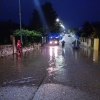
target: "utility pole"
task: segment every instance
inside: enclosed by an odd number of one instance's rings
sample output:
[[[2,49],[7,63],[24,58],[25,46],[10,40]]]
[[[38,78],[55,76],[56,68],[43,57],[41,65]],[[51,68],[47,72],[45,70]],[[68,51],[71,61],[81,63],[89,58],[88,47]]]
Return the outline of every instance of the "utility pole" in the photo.
[[[20,36],[21,46],[23,44],[22,37],[22,31],[21,18],[21,5],[20,0],[19,1],[19,13],[20,25]]]

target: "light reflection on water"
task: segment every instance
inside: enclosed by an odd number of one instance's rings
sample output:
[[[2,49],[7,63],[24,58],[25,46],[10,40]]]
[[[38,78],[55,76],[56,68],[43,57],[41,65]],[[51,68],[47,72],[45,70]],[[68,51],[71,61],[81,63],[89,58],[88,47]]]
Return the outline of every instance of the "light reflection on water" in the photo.
[[[92,57],[92,58],[94,62],[99,63],[99,58],[100,60],[99,56],[100,58],[100,52],[99,54],[100,51],[96,50],[92,50],[88,48],[82,48],[82,53],[83,53],[88,57]]]
[[[60,81],[64,81],[66,74],[66,69],[64,69],[65,63],[64,54],[65,56],[65,48],[53,47],[49,47],[49,57],[50,55],[49,64],[49,68],[47,69],[49,78],[50,80],[50,77],[53,77],[54,80]]]
[[[90,48],[84,47],[86,48],[81,48],[82,52],[87,56],[90,57],[92,54],[92,50],[88,49]]]
[[[94,51],[87,48],[83,48],[78,50],[72,50],[74,49],[69,50],[64,48],[62,49],[63,48],[55,49],[54,47],[50,47],[49,50],[50,61],[49,62],[49,68],[47,69],[48,73],[48,76],[54,78],[52,79],[59,81],[63,81],[61,82],[66,81],[63,79],[68,79],[68,69],[66,70],[64,66],[68,66],[65,64],[67,64],[66,57],[68,60],[68,55],[70,60],[71,56],[73,61],[78,60],[76,61],[81,63],[82,59],[85,60],[82,62],[85,62],[89,64],[90,62],[90,65],[92,60],[92,64],[94,62],[99,63],[100,60],[99,55],[100,57],[99,51]]]
[[[99,58],[99,51],[98,50],[94,50],[93,55],[93,60],[94,62],[98,62]]]
[[[58,55],[58,48],[59,50],[58,46],[53,46],[55,47],[51,46],[49,48],[49,52],[50,60],[52,60],[54,56],[55,59]]]
[[[58,70],[58,68],[57,70],[55,63],[56,65],[56,60],[58,56],[59,51],[59,47],[57,46],[49,46],[49,50],[48,48],[49,54],[49,68],[47,69],[49,76],[55,75],[54,74],[54,72]]]

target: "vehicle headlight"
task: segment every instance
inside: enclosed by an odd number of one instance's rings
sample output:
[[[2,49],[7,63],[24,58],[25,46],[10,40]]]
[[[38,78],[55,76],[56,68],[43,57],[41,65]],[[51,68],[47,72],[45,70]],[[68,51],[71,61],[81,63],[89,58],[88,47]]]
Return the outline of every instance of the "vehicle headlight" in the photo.
[[[59,42],[55,41],[55,45],[56,44]]]
[[[50,41],[50,44],[52,44],[52,41]]]

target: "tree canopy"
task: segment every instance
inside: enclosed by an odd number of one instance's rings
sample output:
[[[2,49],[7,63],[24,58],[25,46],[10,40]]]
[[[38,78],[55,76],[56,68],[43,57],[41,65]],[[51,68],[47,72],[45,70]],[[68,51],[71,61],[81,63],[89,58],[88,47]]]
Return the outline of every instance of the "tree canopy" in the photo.
[[[43,13],[45,19],[48,27],[50,31],[54,31],[55,33],[56,29],[56,25],[55,22],[58,15],[57,15],[55,10],[53,8],[51,3],[50,2],[46,2],[45,4],[40,6],[41,10]],[[30,30],[34,30],[42,32],[42,33],[46,31],[42,28],[44,27],[42,21],[41,20],[41,16],[39,14],[39,10],[38,9],[34,9],[33,13],[32,18],[30,21],[29,28]]]
[[[93,32],[93,28],[91,24],[90,24],[88,21],[84,23],[82,31],[83,29],[84,32],[86,37],[87,37]]]

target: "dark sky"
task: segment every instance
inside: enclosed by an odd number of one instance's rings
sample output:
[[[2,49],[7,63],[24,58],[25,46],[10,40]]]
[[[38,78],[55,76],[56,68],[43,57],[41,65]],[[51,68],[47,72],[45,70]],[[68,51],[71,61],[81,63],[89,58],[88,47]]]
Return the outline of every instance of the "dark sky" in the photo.
[[[39,0],[40,4],[44,4],[45,1],[50,1],[52,4],[54,9],[57,13],[59,17],[63,22],[66,28],[78,28],[82,26],[86,21],[93,22],[97,22],[99,21],[100,23],[100,0]],[[10,19],[15,22],[18,22],[19,24],[19,3],[18,1],[20,0],[0,0],[0,20],[3,21],[8,21],[6,20]],[[21,0],[21,4],[22,10],[21,9],[22,15],[22,19],[23,23],[28,24],[29,21],[32,16],[33,10],[35,6],[34,4],[34,0]]]

